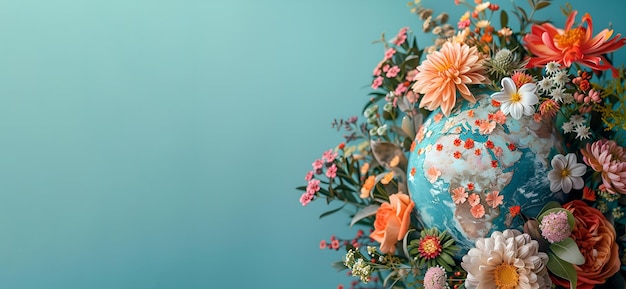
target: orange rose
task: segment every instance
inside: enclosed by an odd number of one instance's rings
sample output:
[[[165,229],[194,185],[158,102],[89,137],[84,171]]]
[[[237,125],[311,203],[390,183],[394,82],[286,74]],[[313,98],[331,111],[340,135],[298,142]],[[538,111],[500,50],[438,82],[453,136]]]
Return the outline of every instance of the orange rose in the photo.
[[[376,219],[374,223],[374,230],[370,235],[370,237],[380,243],[380,252],[392,254],[395,253],[396,247],[396,242],[403,239],[408,229],[410,222],[410,215],[415,205],[408,195],[400,193],[396,194],[390,195],[389,199],[389,203],[383,203],[376,212]]]
[[[585,263],[582,265],[574,265],[577,272],[578,279],[577,288],[582,289],[591,289],[597,284],[604,284],[606,280],[620,270],[620,260],[616,240],[616,233],[614,227],[604,216],[599,210],[588,206],[584,201],[576,200],[563,205],[563,208],[567,209],[572,213],[576,220],[575,225],[571,236],[577,244],[582,254],[585,258]],[[564,287],[569,287],[569,282],[563,279],[553,277],[553,282]]]

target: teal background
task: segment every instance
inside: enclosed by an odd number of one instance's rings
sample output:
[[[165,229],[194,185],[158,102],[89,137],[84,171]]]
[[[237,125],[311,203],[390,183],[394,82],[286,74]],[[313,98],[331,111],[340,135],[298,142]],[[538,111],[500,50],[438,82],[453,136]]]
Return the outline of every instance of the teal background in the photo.
[[[401,27],[409,25],[419,31],[420,24],[401,0],[340,0],[298,1],[281,0],[199,1],[96,0],[18,1],[0,0],[0,288],[37,288],[334,288],[341,282],[349,287],[349,278],[328,266],[342,257],[342,252],[320,251],[318,242],[333,235],[351,239],[345,215],[318,220],[318,214],[329,208],[321,202],[302,208],[295,187],[305,184],[304,175],[320,154],[343,140],[330,126],[332,119],[359,114],[367,96],[372,69],[382,57],[383,46],[370,44],[384,32],[392,38]],[[626,31],[618,0],[595,6],[578,2],[575,7],[588,9],[595,18],[595,32],[612,20],[617,31]],[[425,4],[439,11],[460,11],[451,1]],[[557,8],[552,10],[558,27],[563,23]],[[421,35],[422,42],[430,40],[430,35]],[[455,22],[460,13],[453,13],[451,19]]]

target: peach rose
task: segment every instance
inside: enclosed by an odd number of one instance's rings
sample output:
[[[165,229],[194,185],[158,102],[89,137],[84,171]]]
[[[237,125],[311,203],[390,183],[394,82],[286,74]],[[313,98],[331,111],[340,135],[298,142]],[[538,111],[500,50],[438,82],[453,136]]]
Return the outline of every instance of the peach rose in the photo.
[[[374,223],[374,230],[370,235],[370,237],[380,243],[380,251],[384,253],[395,254],[396,246],[396,242],[403,239],[408,229],[410,222],[410,215],[415,205],[408,195],[400,193],[389,195],[389,203],[383,203],[376,212],[376,219]]]
[[[584,202],[579,200],[575,200],[564,205],[563,208],[567,209],[573,214],[576,220],[574,229],[571,236],[577,244],[582,254],[585,258],[585,263],[581,265],[574,265],[578,275],[577,288],[582,289],[591,289],[597,284],[603,284],[610,277],[620,270],[620,261],[616,239],[616,232],[613,226],[604,216],[599,210],[589,206]],[[554,283],[565,287],[569,287],[569,282],[563,279],[552,277]]]

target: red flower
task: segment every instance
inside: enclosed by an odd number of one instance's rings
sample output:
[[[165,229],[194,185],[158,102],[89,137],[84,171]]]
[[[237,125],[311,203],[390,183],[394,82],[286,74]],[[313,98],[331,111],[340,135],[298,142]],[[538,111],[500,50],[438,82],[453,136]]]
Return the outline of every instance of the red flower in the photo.
[[[589,67],[595,70],[606,70],[611,69],[615,78],[617,75],[617,71],[608,61],[603,55],[617,50],[626,44],[626,39],[619,34],[611,38],[613,31],[606,29],[603,30],[595,36],[592,36],[592,17],[587,12],[582,18],[582,23],[577,27],[573,27],[577,13],[574,9],[569,15],[565,25],[565,29],[559,29],[548,23],[532,26],[530,33],[523,37],[524,45],[533,55],[530,60],[528,67],[543,67],[548,63],[554,61],[569,68],[574,63],[578,63]],[[587,27],[582,27],[585,23]]]
[[[588,206],[584,201],[576,200],[562,206],[571,212],[575,219],[575,224],[571,236],[578,246],[585,259],[585,264],[574,266],[577,272],[577,288],[582,289],[592,289],[595,285],[605,283],[606,279],[612,276],[620,270],[621,265],[617,243],[615,242],[616,232],[613,226],[604,216],[599,210]],[[563,279],[553,277],[553,282],[561,286],[569,287],[569,282]]]

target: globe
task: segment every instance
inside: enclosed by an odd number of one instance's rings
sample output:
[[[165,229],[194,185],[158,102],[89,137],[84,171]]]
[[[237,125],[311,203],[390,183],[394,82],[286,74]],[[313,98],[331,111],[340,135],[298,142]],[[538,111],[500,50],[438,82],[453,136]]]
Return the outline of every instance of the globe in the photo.
[[[562,192],[552,193],[547,175],[550,169],[550,160],[554,154],[563,152],[562,142],[550,120],[536,121],[533,116],[523,116],[519,121],[503,114],[498,103],[492,101],[488,95],[478,95],[476,103],[464,101],[457,104],[447,118],[438,110],[432,112],[420,128],[412,145],[408,163],[408,189],[419,213],[419,217],[424,226],[448,231],[462,249],[461,254],[473,247],[476,239],[488,236],[492,232],[523,225],[523,221],[518,215],[520,211],[530,217],[535,217],[546,203],[553,200],[563,201],[564,196]]]

